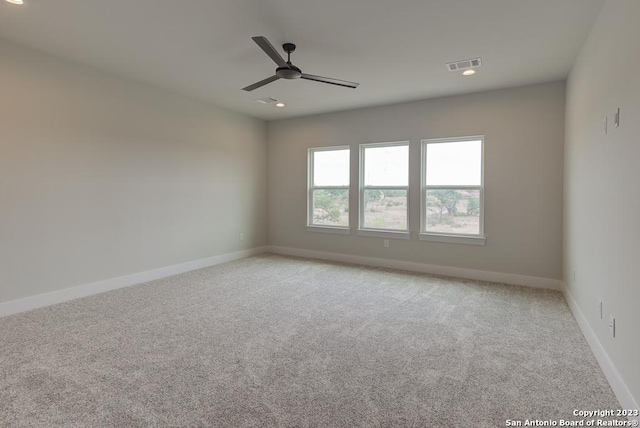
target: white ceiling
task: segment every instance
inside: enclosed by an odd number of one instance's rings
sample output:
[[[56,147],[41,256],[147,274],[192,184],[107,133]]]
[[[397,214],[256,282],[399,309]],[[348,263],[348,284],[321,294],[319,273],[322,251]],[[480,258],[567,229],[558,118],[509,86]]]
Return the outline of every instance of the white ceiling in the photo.
[[[605,0],[193,0],[25,0],[25,5],[19,7],[0,0],[0,37],[5,39],[135,80],[174,90],[233,110],[264,119],[275,119],[549,81],[565,78]],[[250,38],[263,34],[278,48],[286,41],[299,45],[291,60],[306,73],[360,82],[360,87],[355,90],[303,80],[280,80],[252,92],[240,91],[243,87],[272,75],[276,66]],[[447,71],[444,63],[481,56],[484,64],[474,77],[466,77]],[[260,105],[252,100],[262,97],[273,97],[286,103],[286,108],[278,109],[271,105]]]

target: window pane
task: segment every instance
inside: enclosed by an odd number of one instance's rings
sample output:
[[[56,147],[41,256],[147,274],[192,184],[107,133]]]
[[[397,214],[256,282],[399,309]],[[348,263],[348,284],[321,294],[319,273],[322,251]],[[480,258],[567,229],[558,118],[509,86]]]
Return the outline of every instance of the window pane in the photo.
[[[476,141],[467,141],[447,143],[432,143],[426,145],[426,163],[426,185],[481,185],[482,145],[481,140]]]
[[[431,189],[426,191],[426,232],[457,234],[480,235],[480,190],[439,190]]]
[[[408,186],[408,145],[403,146],[379,147],[370,147],[364,149],[364,158],[365,162],[364,169],[364,186]]]
[[[349,186],[349,149],[341,149],[339,150],[322,150],[313,152],[313,170],[314,174],[313,181],[314,186]]]
[[[313,213],[312,224],[316,225],[337,226],[349,226],[349,205],[348,190],[344,189],[328,189],[324,190],[313,190]]]
[[[403,230],[407,230],[407,190],[376,190],[370,189],[364,191],[364,228],[384,229]]]

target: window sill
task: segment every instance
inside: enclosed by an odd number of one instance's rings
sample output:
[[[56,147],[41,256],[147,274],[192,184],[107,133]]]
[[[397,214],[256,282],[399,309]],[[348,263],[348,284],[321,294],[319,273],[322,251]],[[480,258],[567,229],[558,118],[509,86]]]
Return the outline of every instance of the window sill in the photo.
[[[475,245],[484,246],[486,243],[486,237],[482,236],[470,236],[435,234],[421,233],[419,236],[419,240],[424,241],[447,243],[460,244]]]
[[[337,227],[325,226],[307,226],[306,228],[307,232],[315,232],[333,234],[348,235],[352,234],[350,228]]]
[[[362,229],[357,230],[357,235],[361,236],[381,238],[401,239],[406,240],[410,240],[410,232],[406,231],[392,231],[382,230]]]

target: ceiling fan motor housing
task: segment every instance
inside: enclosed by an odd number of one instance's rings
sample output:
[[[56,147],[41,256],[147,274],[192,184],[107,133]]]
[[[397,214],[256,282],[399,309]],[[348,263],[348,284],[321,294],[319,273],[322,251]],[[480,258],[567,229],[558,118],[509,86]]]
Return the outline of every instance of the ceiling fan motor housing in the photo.
[[[290,64],[289,67],[278,67],[276,70],[276,75],[281,78],[288,79],[296,79],[300,78],[302,74],[301,70],[297,67],[293,65]]]

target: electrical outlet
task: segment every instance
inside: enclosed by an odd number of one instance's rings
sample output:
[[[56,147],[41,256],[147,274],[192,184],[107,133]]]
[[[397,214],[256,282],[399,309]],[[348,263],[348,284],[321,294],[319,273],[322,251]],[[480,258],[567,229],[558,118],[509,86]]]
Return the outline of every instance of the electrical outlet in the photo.
[[[244,234],[242,231],[239,235],[239,240],[242,241],[244,240]]]
[[[615,338],[615,319],[612,314],[611,316],[610,314],[609,323],[609,329],[612,336],[613,337]]]
[[[384,249],[385,248],[389,248],[390,246],[389,240],[387,239],[386,238],[383,242]]]
[[[616,108],[618,109],[614,112],[614,124],[616,128],[618,128],[620,123],[620,108]]]

